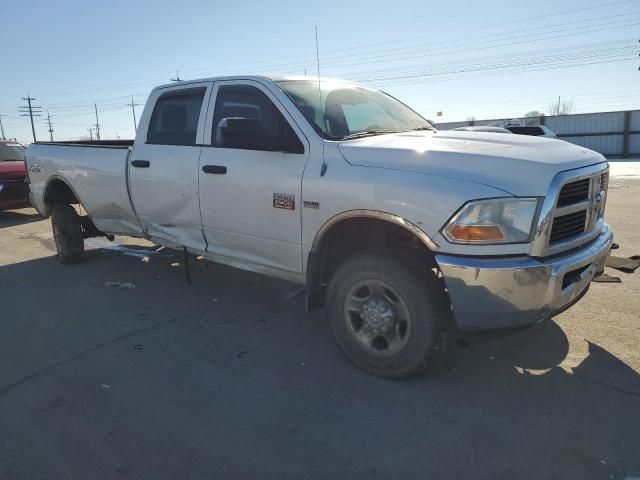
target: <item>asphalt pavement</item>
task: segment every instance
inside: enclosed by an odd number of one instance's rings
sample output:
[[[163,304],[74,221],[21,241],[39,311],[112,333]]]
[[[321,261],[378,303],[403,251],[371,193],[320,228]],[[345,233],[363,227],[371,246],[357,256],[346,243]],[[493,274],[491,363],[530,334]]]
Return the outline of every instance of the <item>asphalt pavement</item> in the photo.
[[[466,336],[452,345],[445,362],[431,373],[404,381],[389,381],[369,376],[351,364],[335,346],[322,312],[307,314],[296,285],[200,260],[192,261],[192,287],[187,286],[181,253],[122,236],[114,244],[102,239],[88,240],[87,262],[67,267],[56,263],[49,222],[27,209],[0,214],[0,479],[289,479],[319,478],[628,479],[640,476],[640,276],[607,269],[608,274],[621,277],[622,283],[594,283],[583,301],[556,318],[520,331]],[[640,255],[640,178],[627,166],[622,175],[611,177],[606,216],[615,232],[619,256]]]

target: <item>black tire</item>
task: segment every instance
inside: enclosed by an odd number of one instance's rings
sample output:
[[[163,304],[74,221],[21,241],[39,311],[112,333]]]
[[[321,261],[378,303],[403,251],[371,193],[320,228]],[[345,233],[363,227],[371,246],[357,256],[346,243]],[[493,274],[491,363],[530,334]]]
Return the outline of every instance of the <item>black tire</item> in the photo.
[[[84,257],[84,245],[81,221],[80,217],[72,206],[67,204],[58,204],[53,207],[51,214],[51,218],[53,234],[57,250],[57,257],[59,262],[66,265],[80,263]]]
[[[415,259],[388,248],[377,248],[360,252],[342,263],[331,277],[327,293],[327,312],[328,320],[336,342],[351,361],[368,372],[377,376],[393,379],[404,378],[423,371],[436,363],[442,346],[444,327],[450,311],[443,285],[432,271]],[[385,298],[383,313],[394,312],[388,315],[391,320],[383,326],[385,333],[380,333],[379,323],[372,324],[365,318],[370,318],[370,302],[374,301],[374,307],[381,304],[375,297]],[[364,300],[366,312],[355,313],[350,307]],[[377,315],[372,321],[378,322],[381,317]],[[357,325],[360,321],[362,325],[359,331]]]

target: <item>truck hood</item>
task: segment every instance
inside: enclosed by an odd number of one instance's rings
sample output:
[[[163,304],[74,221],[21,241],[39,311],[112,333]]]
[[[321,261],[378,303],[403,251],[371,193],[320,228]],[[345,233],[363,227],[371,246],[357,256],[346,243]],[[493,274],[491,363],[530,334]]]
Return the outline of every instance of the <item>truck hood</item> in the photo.
[[[24,161],[0,161],[0,177],[6,177],[8,176],[13,177],[26,174],[25,165]]]
[[[382,168],[450,177],[491,186],[518,196],[545,196],[554,176],[559,172],[604,162],[604,157],[596,152],[559,140],[519,135],[496,133],[459,131],[427,132],[420,131],[390,134],[340,142],[338,148],[348,163],[359,166]]]

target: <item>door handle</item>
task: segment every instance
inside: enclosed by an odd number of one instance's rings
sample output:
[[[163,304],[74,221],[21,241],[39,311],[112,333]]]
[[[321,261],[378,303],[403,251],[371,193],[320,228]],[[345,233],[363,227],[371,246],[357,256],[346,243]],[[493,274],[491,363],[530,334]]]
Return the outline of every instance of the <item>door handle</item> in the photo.
[[[150,164],[150,161],[146,160],[134,160],[130,162],[133,167],[142,168],[149,168]]]
[[[215,174],[226,174],[227,172],[227,167],[225,166],[211,165],[205,165],[201,168],[204,173]]]

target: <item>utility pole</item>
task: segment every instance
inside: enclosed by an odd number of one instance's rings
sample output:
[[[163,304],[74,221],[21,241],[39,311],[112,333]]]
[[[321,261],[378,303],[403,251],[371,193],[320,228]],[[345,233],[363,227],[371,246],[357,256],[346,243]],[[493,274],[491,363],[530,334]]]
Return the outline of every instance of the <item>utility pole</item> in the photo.
[[[93,128],[88,128],[87,131],[89,132],[90,136],[90,140],[93,141]]]
[[[5,116],[1,114],[0,115],[0,128],[1,136],[2,140],[6,140],[4,128],[2,122],[2,116]]]
[[[174,78],[170,78],[170,80],[175,82],[179,82],[184,81],[179,77],[179,73],[176,69],[176,77]]]
[[[100,126],[98,117],[97,104],[94,104],[95,113],[96,119],[96,126],[95,124],[96,130],[96,136],[97,140],[100,140],[101,139],[100,132]]]
[[[557,113],[555,114],[560,115],[561,101],[561,96],[558,96],[558,100]]]
[[[33,106],[31,102],[36,99],[29,95],[26,97],[22,97],[23,100],[27,101],[27,106],[23,106],[19,107],[20,112],[21,116],[29,116],[31,123],[33,137],[33,141],[36,142],[36,137],[33,117],[41,116],[41,107],[37,106]]]
[[[50,134],[50,141],[53,142],[53,134],[54,130],[52,126],[51,119],[49,112],[48,110],[47,112],[47,117],[48,131]]]
[[[134,127],[134,132],[137,132],[137,123],[136,119],[135,106],[141,105],[140,104],[134,103],[133,95],[131,98],[131,104],[126,104],[132,108],[133,119]]]

